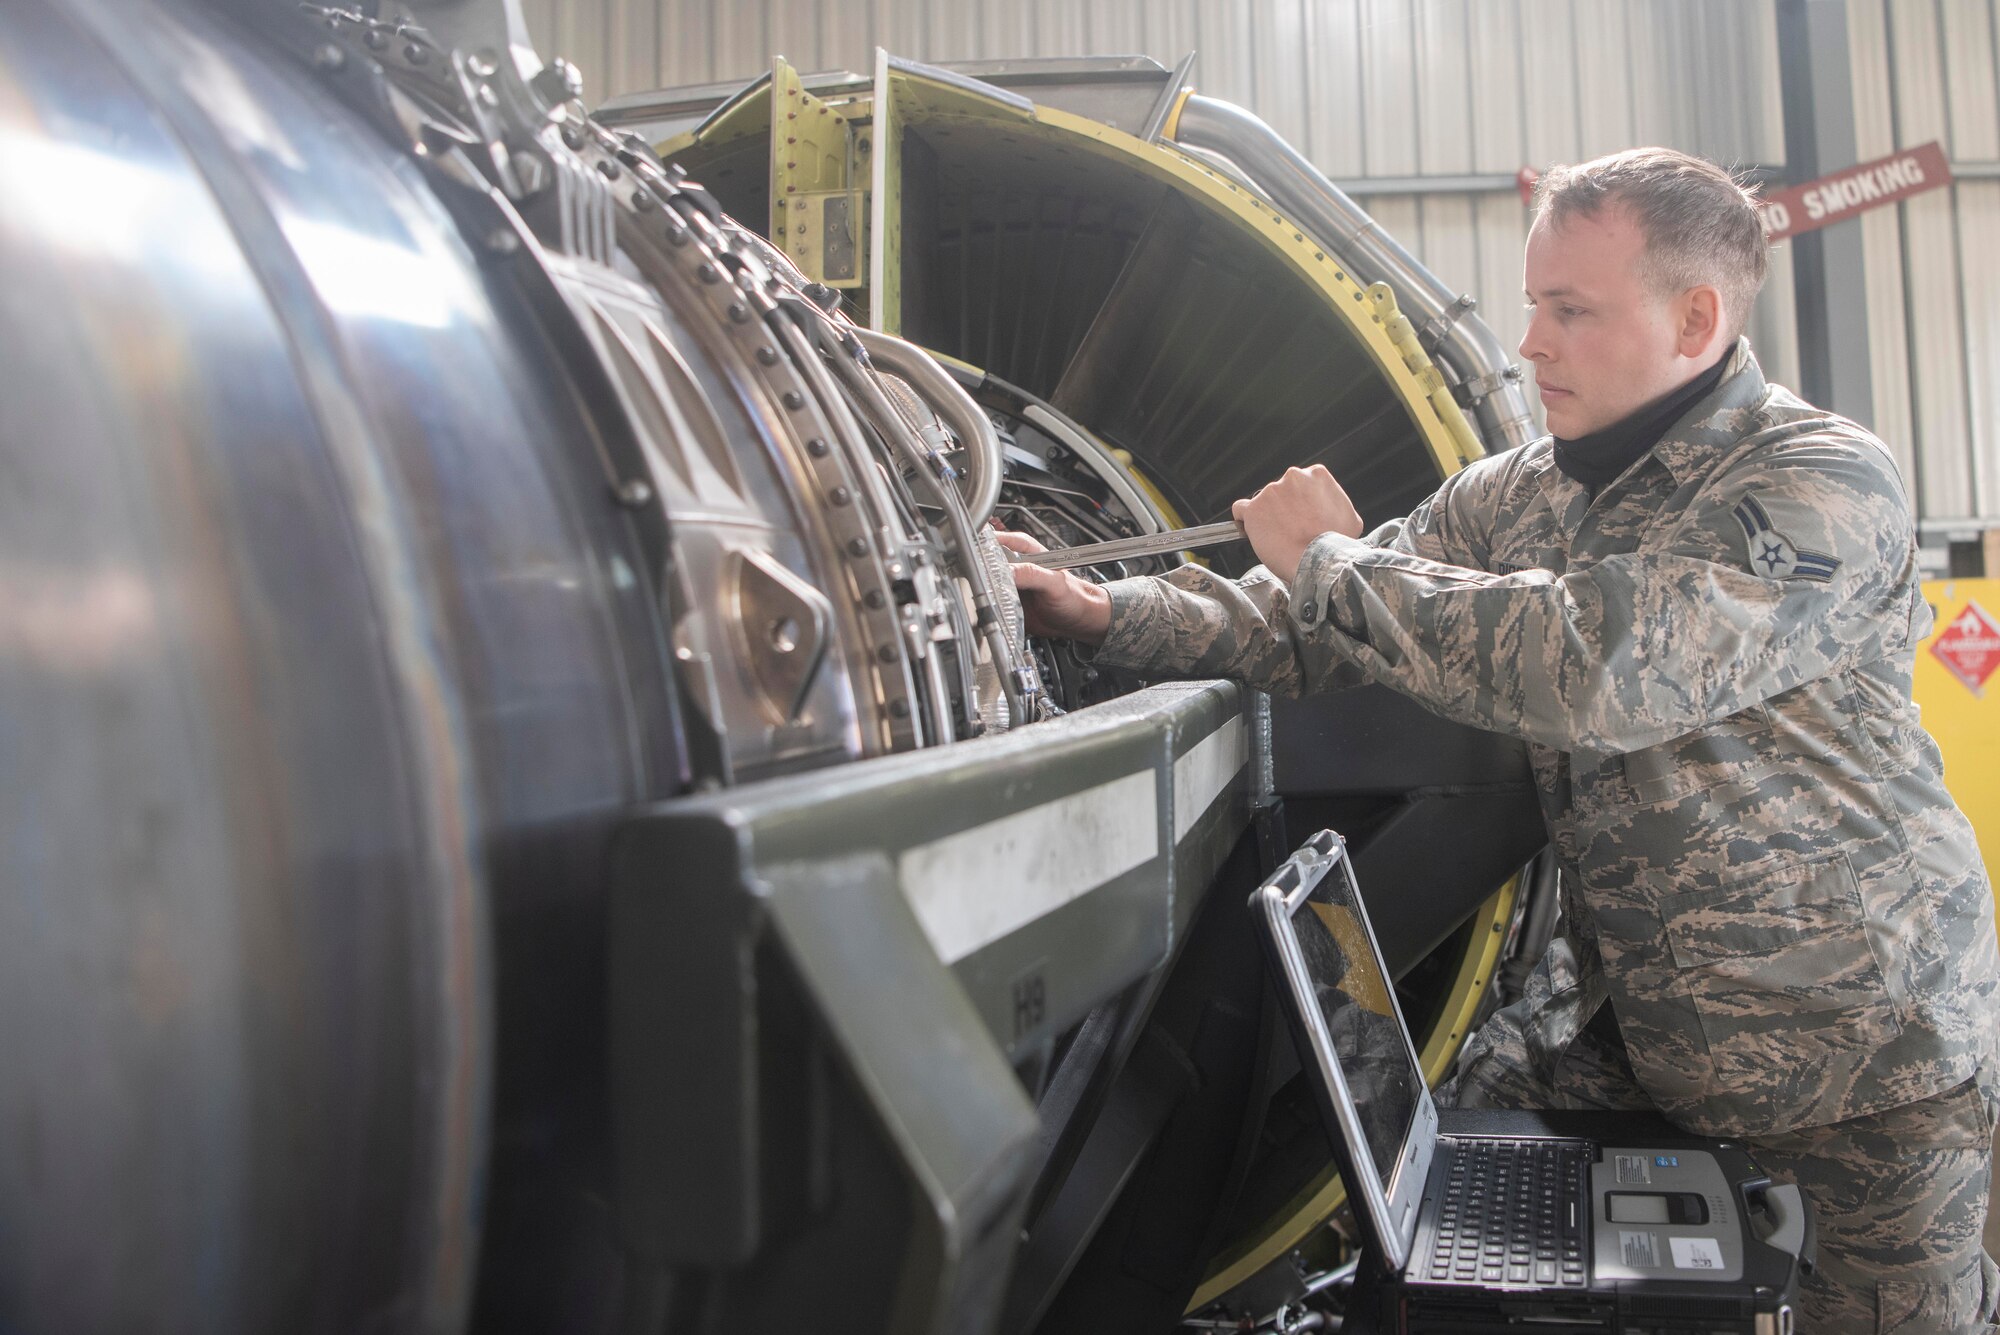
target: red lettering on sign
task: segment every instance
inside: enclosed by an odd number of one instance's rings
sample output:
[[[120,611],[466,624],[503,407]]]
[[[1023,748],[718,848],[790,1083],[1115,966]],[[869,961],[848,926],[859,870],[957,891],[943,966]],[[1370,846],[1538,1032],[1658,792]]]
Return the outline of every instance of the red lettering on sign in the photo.
[[[1977,695],[1982,693],[1983,684],[2000,666],[2000,623],[1975,602],[1968,602],[1964,609],[1932,640],[1930,651],[1958,680]]]
[[[1867,209],[1881,206],[1951,183],[1950,169],[1940,144],[1933,142],[1774,193],[1759,201],[1759,215],[1772,242],[1842,221]]]
[[[1540,173],[1533,167],[1524,166],[1516,173],[1516,185],[1523,206],[1532,206],[1534,192],[1539,180]]]

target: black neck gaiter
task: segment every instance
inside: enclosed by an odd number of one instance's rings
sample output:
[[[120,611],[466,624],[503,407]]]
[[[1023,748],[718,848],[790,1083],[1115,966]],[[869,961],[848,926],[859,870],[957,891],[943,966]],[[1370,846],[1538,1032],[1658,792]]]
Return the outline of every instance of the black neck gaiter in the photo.
[[[1574,440],[1553,438],[1553,461],[1564,474],[1588,487],[1592,494],[1615,479],[1660,441],[1668,429],[1688,410],[1720,384],[1728,361],[1727,351],[1712,367],[1660,400],[1611,425]]]

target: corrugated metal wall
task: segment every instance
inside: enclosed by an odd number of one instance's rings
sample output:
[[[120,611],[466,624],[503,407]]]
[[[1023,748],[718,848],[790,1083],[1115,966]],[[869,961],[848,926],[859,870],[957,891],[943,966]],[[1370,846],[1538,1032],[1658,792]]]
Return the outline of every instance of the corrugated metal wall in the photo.
[[[1479,297],[1483,314],[1510,346],[1522,329],[1518,271],[1526,217],[1511,189],[1381,194],[1384,179],[1503,174],[1638,143],[1669,143],[1730,164],[1778,166],[1784,157],[1774,0],[1097,0],[1089,6],[1044,0],[527,0],[539,43],[567,54],[585,70],[591,96],[754,75],[778,51],[805,69],[869,68],[876,43],[923,60],[1143,52],[1170,66],[1191,48],[1201,52],[1194,79],[1203,92],[1252,107],[1339,181],[1379,183],[1363,202],[1443,277]],[[1865,216],[1876,425],[1914,478],[1925,517],[2000,516],[2000,247],[1980,239],[2000,234],[2000,179],[1971,181]],[[1941,138],[1954,162],[2000,163],[2000,97],[1995,84],[1998,0],[1848,0],[1861,157]],[[1790,253],[1781,246],[1752,335],[1773,377],[1796,383]]]
[[[1931,522],[1977,516],[2000,522],[2000,246],[2000,179],[1961,179],[1951,187],[1862,215],[1875,427],[1897,450],[1907,473],[1913,471],[1922,515]],[[2000,173],[2000,100],[1996,100],[1996,6],[1993,0],[1848,0],[1849,37],[1855,87],[1857,151],[1862,161],[1937,139],[1960,170],[1970,165]]]

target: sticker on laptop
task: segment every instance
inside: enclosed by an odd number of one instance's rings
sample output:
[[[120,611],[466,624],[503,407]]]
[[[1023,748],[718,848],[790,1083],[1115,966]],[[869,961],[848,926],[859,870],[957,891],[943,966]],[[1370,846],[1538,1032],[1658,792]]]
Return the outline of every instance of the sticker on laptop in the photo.
[[[1622,1259],[1625,1266],[1632,1268],[1659,1268],[1656,1234],[1650,1231],[1637,1231],[1619,1230],[1619,1242]]]
[[[1647,1184],[1651,1182],[1650,1164],[1647,1155],[1615,1155],[1615,1176],[1618,1184]]]
[[[1723,1268],[1724,1262],[1717,1240],[1707,1237],[1670,1237],[1669,1242],[1675,1269],[1718,1270]]]

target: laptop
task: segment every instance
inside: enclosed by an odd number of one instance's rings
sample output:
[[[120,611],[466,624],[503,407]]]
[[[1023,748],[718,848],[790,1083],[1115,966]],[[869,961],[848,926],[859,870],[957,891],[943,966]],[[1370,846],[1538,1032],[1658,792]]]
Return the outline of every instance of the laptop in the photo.
[[[1687,1136],[1650,1114],[1439,1111],[1431,1096],[1376,944],[1343,841],[1329,830],[1310,838],[1251,898],[1306,1077],[1313,1084],[1374,1282],[1380,1326],[1408,1333],[1559,1330],[1682,1335],[1687,1332],[1789,1335],[1801,1266],[1810,1264],[1812,1222],[1796,1186],[1773,1186],[1739,1145]]]

